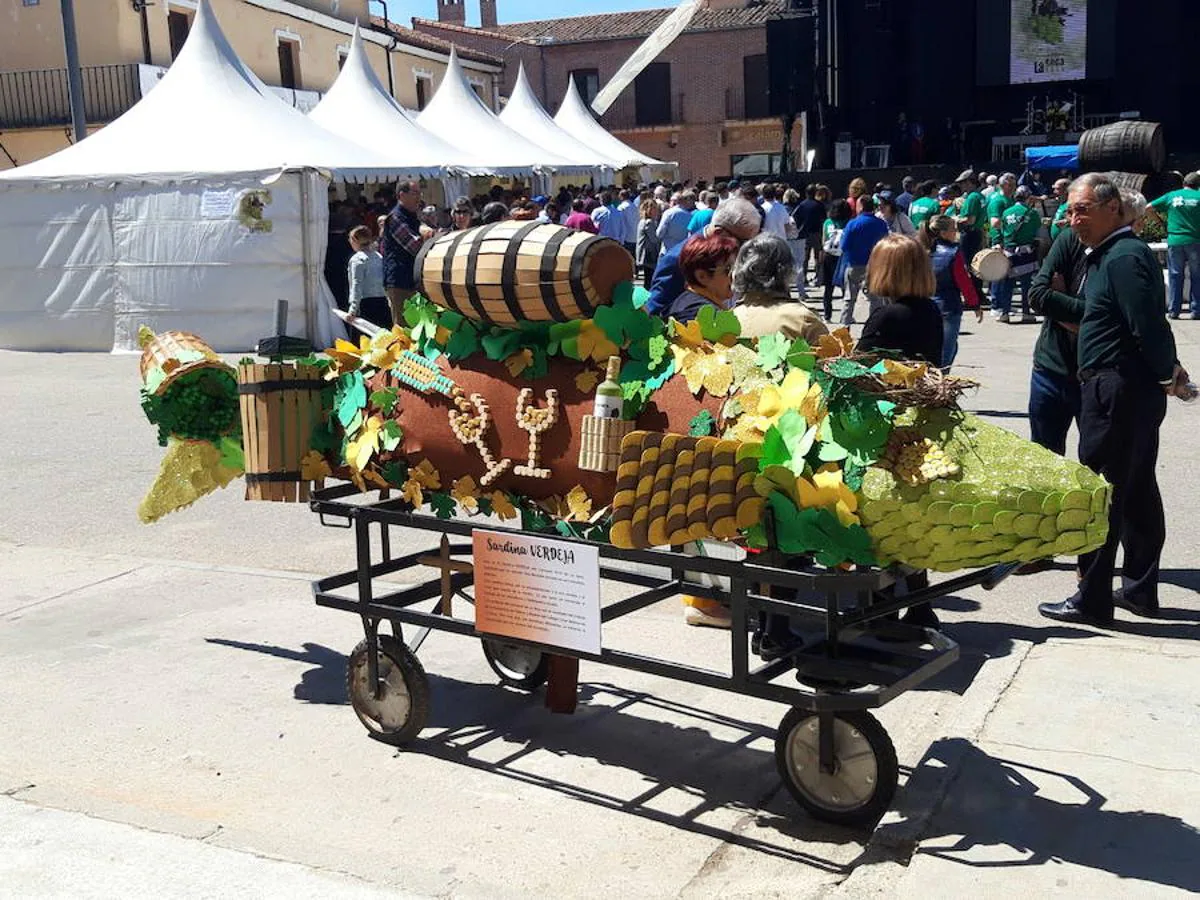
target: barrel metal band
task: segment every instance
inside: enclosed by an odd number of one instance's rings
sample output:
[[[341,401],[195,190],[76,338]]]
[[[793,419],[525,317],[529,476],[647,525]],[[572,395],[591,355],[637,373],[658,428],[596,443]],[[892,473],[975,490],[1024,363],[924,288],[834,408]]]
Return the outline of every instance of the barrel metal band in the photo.
[[[476,230],[468,255],[465,277],[465,282],[467,297],[475,311],[476,316],[482,321],[490,323],[491,319],[479,295],[478,285],[475,278],[479,255],[484,241],[487,237],[500,223],[492,223]]]
[[[591,303],[582,284],[584,264],[593,245],[604,239],[594,236],[590,236],[579,244],[575,249],[570,262],[569,275],[570,288],[577,304],[583,316],[590,318],[594,312],[594,308]]]
[[[441,283],[444,305],[448,308],[460,313],[464,312],[454,295],[452,276],[453,263],[459,246],[469,231],[464,230],[457,233],[446,248],[442,262]]]
[[[516,274],[520,250],[523,242],[530,233],[541,227],[541,223],[533,222],[520,227],[511,237],[503,258],[501,280],[504,301],[514,322],[520,322],[527,318],[526,313],[522,310],[516,290]]]
[[[254,395],[282,390],[322,390],[331,383],[316,379],[298,379],[296,380],[276,380],[257,382],[242,383],[238,385],[238,395]]]
[[[548,239],[545,245],[539,267],[539,280],[542,300],[553,321],[566,322],[576,317],[566,315],[560,304],[557,294],[558,284],[555,280],[558,254],[561,245],[576,232],[563,228]]]
[[[244,477],[247,483],[251,484],[264,483],[297,482],[305,480],[299,471],[283,471],[279,472],[257,473],[245,473]]]
[[[428,292],[425,286],[424,269],[424,262],[430,250],[437,241],[431,239],[424,242],[415,257],[413,269],[416,289],[426,296],[428,296]]]

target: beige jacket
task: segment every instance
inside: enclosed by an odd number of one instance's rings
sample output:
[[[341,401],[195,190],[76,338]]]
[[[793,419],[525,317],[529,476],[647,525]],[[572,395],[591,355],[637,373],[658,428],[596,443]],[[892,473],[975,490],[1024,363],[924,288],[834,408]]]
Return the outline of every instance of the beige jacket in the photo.
[[[747,294],[741,298],[733,310],[741,325],[741,336],[746,337],[757,337],[779,333],[790,339],[801,337],[815,346],[821,336],[829,333],[828,329],[818,316],[803,302],[765,294]]]

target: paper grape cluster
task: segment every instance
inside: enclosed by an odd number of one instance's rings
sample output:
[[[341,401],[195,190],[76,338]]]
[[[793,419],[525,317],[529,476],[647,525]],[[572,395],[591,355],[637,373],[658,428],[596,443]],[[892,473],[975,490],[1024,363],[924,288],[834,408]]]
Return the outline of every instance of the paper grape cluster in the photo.
[[[161,446],[167,446],[169,437],[216,442],[222,437],[230,434],[240,426],[240,418],[236,377],[231,371],[219,368],[202,368],[182,375],[159,396],[143,390],[141,404],[149,421],[158,427],[158,441]]]

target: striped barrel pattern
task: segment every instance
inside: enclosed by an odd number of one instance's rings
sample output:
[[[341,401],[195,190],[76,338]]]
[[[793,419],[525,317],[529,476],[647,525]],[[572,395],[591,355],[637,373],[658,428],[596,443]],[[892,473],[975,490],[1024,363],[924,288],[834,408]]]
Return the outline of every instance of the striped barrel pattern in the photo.
[[[506,326],[522,321],[569,321],[591,317],[596,307],[610,303],[615,285],[634,279],[634,263],[630,254],[616,241],[555,225],[506,221],[444,235],[426,243],[419,253],[415,265],[416,286],[430,301],[477,321]]]

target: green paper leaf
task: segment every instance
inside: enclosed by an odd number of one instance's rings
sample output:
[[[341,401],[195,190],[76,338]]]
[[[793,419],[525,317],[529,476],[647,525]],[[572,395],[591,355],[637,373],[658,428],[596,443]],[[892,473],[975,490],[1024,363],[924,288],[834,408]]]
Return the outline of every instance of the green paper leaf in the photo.
[[[430,506],[437,518],[442,519],[449,519],[455,511],[458,502],[447,492],[435,492],[428,495],[428,501]]]
[[[445,328],[449,331],[453,332],[464,322],[468,321],[464,316],[456,311],[447,309],[443,309],[438,316],[438,322],[439,326]]]
[[[785,440],[777,427],[773,425],[766,431],[763,442],[759,468],[761,472],[771,465],[786,465],[791,461],[791,456]]]
[[[409,468],[405,462],[398,460],[391,461],[383,465],[380,471],[381,476],[391,485],[396,487],[400,487],[408,480]]]
[[[481,344],[488,359],[495,361],[503,360],[514,354],[521,346],[521,332],[514,330],[493,328],[488,334],[482,337]]]
[[[757,549],[767,549],[768,544],[766,531],[764,525],[760,522],[755,522],[744,532],[747,545]]]
[[[647,340],[655,334],[655,330],[652,317],[642,310],[636,309],[629,305],[599,306],[594,315],[594,322],[605,334],[609,339],[619,347],[625,347],[632,342]]]
[[[781,334],[776,333],[763,336],[759,338],[757,352],[757,363],[765,372],[769,372],[781,366],[787,356],[790,344],[786,338]]]
[[[818,430],[816,426],[809,426],[804,416],[794,410],[788,410],[780,419],[776,427],[784,441],[789,457],[791,469],[797,474],[802,474],[805,466],[805,460],[816,439]]]
[[[397,421],[393,420],[388,420],[384,424],[381,430],[381,446],[384,451],[391,452],[395,450],[399,445],[403,437],[403,430]]]
[[[641,286],[635,286],[633,291],[632,300],[632,304],[635,308],[640,309],[645,305],[649,298],[650,292],[645,288]]]
[[[849,455],[847,449],[832,441],[827,442],[821,442],[818,446],[818,458],[820,462],[838,462],[846,458]]]
[[[870,537],[860,525],[844,526],[833,512],[825,508],[812,508],[798,509],[791,499],[780,491],[773,491],[768,501],[775,520],[775,535],[780,550],[791,555],[814,554],[820,564],[832,567],[848,561],[867,565],[875,563]]]
[[[321,421],[314,426],[309,441],[309,448],[323,453],[334,450],[337,445],[333,430],[328,421]]]
[[[349,424],[367,403],[367,393],[362,374],[357,371],[339,376],[336,388],[334,402],[338,419],[345,428],[349,428]]]
[[[353,418],[344,426],[344,434],[347,439],[352,438],[360,431],[365,421],[361,410],[354,413]],[[343,446],[343,458],[344,456],[344,444]]]
[[[868,370],[861,364],[853,360],[845,358],[837,358],[825,366],[825,371],[833,377],[839,379],[853,379],[867,374]]]
[[[222,437],[217,445],[220,455],[220,465],[229,471],[244,472],[245,463],[243,447],[241,441],[228,437]]]
[[[849,463],[843,466],[843,481],[851,491],[857,492],[861,490],[863,480],[867,470],[867,466],[854,463]]]
[[[405,324],[409,326],[411,338],[418,343],[433,339],[436,333],[438,317],[437,312],[437,307],[421,295],[415,295],[405,302],[403,313]]]
[[[371,393],[369,397],[369,403],[373,406],[378,408],[385,416],[391,414],[395,405],[398,401],[399,397],[399,393],[397,389],[388,387]]]
[[[580,333],[582,324],[582,320],[573,320],[569,322],[555,323],[551,324],[548,331],[547,352],[552,355],[557,355],[561,353],[573,359],[579,359],[577,343],[573,344],[573,351],[569,353],[563,348],[565,342],[572,339],[577,339]]]
[[[611,301],[613,306],[633,306],[634,290],[634,284],[630,281],[623,281],[614,286]]]
[[[816,356],[808,342],[803,338],[796,338],[790,345],[785,360],[789,368],[796,368],[811,372],[815,365]]]
[[[451,329],[451,334],[445,348],[446,355],[452,360],[460,360],[468,357],[477,352],[480,347],[479,333],[475,326],[464,318],[457,327]]]
[[[735,314],[727,310],[719,310],[710,304],[703,307],[697,316],[703,338],[714,343],[720,343],[724,337],[736,338],[740,336],[740,323]]]
[[[715,421],[711,413],[707,409],[703,409],[691,419],[689,424],[688,435],[692,437],[704,437],[712,435],[715,427]]]

